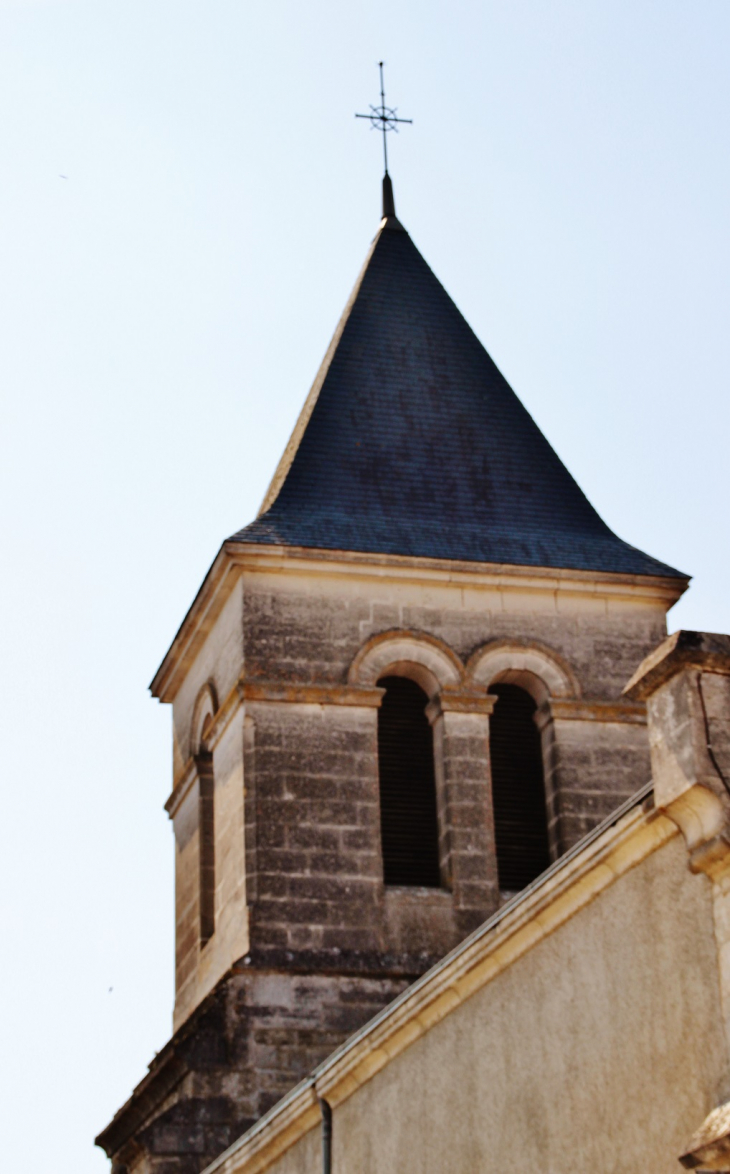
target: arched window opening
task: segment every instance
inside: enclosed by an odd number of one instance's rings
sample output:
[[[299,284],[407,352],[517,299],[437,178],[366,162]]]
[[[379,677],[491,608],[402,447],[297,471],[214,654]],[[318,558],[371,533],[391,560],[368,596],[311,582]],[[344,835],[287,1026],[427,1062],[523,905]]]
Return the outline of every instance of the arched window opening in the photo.
[[[500,891],[510,893],[520,891],[544,871],[550,863],[544,778],[540,735],[534,720],[536,704],[528,692],[516,685],[503,683],[490,686],[490,694],[496,695],[498,699],[490,719],[490,749],[495,835]]]
[[[202,730],[200,748],[195,760],[197,769],[199,786],[199,897],[200,942],[202,947],[213,936],[215,929],[215,845],[214,822],[214,789],[213,756],[208,748],[206,738],[212,723],[211,717],[207,715]]]
[[[425,712],[428,699],[424,691],[412,680],[394,675],[379,679],[378,685],[386,690],[378,714],[378,740],[381,828],[384,881],[388,885],[440,887],[438,829],[432,729]]]

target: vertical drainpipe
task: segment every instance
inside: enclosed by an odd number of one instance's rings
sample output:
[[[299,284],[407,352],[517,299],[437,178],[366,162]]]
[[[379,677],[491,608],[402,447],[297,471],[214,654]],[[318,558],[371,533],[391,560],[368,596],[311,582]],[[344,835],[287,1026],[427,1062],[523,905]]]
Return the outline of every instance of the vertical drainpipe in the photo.
[[[331,1174],[332,1162],[331,1163],[332,1145],[332,1110],[329,1103],[322,1097],[318,1098],[322,1121],[322,1174]]]

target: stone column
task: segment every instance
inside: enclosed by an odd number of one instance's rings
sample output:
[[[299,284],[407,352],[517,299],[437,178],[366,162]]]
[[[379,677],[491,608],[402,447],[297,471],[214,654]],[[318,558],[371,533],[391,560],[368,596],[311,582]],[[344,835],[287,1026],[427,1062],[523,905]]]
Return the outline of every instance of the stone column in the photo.
[[[484,693],[460,693],[443,690],[428,706],[426,712],[433,726],[440,836],[440,861],[444,882],[452,892],[456,919],[461,933],[470,932],[500,905],[497,872],[489,752],[489,720],[496,698]]]

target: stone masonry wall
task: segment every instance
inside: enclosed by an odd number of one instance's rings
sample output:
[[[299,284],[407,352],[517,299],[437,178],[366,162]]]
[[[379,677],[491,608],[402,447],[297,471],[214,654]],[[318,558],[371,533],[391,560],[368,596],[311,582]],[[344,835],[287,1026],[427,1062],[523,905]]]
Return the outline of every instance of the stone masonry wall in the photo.
[[[382,880],[377,763],[377,709],[354,706],[296,705],[272,702],[247,706],[247,753],[245,769],[247,798],[246,847],[252,871],[249,877],[251,955],[262,963],[289,964],[296,957],[300,965],[370,971],[374,967],[396,972],[421,972],[461,938],[451,893],[430,910],[429,919],[418,918],[419,934],[408,933],[409,918],[417,916],[406,892],[386,902]],[[482,905],[480,920],[490,911]]]
[[[244,640],[247,678],[309,683],[343,683],[354,656],[369,638],[381,632],[399,629],[423,632],[440,638],[465,661],[485,642],[506,639],[538,641],[570,663],[586,697],[614,701],[640,662],[667,634],[663,606],[610,600],[596,595],[556,597],[559,593],[499,593],[437,584],[421,590],[408,583],[329,580],[317,577],[308,588],[304,581],[289,583],[281,576],[254,575],[247,582],[244,594]]]
[[[251,969],[234,971],[199,1008],[192,1020],[181,1029],[151,1065],[150,1076],[98,1140],[113,1158],[114,1174],[197,1174],[348,1037],[394,999],[408,983],[408,977],[312,975]]]
[[[283,685],[344,685],[352,661],[367,640],[385,631],[404,630],[440,639],[466,663],[475,651],[492,642],[508,640],[543,646],[569,665],[585,702],[605,705],[619,701],[623,686],[641,660],[665,635],[665,607],[658,601],[615,599],[597,593],[500,592],[440,584],[418,587],[408,582],[338,579],[252,575],[244,590],[244,638],[247,680],[277,681]],[[553,717],[549,711],[543,742],[552,849],[557,858],[649,778],[648,742],[642,716],[634,714],[631,721],[569,716]],[[338,786],[329,769],[344,770],[340,781],[353,777],[353,793],[371,788],[370,816],[352,826],[369,858],[367,877],[377,879],[376,797],[372,776],[377,767],[373,741],[368,751],[339,739],[336,761],[328,748],[328,762],[320,772],[317,746],[328,721],[341,730],[351,719],[335,717],[337,706],[328,707],[326,721],[293,715],[294,706],[282,706],[266,720],[265,737],[296,741],[297,771],[305,770],[310,794]],[[494,894],[483,893],[476,907],[485,915],[493,908]],[[347,783],[339,792],[341,802],[350,794]],[[489,883],[483,868],[475,883]]]
[[[549,832],[557,856],[569,849],[649,780],[651,772],[647,732],[645,724],[622,722],[596,722],[563,719],[554,721],[549,729],[543,732],[543,753],[548,801]]]
[[[197,921],[195,829],[181,808],[178,871],[179,962],[175,1022],[179,1025],[222,975],[248,948],[249,921],[256,926],[254,949],[398,951],[408,926],[418,924],[425,954],[446,950],[496,905],[495,868],[473,854],[491,851],[487,733],[458,767],[457,790],[440,796],[463,823],[484,810],[484,826],[455,828],[442,842],[443,874],[453,891],[456,862],[460,870],[456,906],[448,897],[430,912],[430,931],[416,915],[406,893],[385,901],[379,869],[375,711],[342,704],[316,705],[248,701],[215,748],[216,931],[204,951],[193,941]],[[387,630],[413,631],[441,640],[466,663],[477,648],[505,639],[544,645],[570,666],[585,700],[612,703],[638,663],[665,633],[663,599],[600,592],[600,584],[587,583],[586,590],[493,588],[448,581],[399,580],[384,567],[379,575],[323,573],[304,565],[287,565],[285,572],[245,571],[186,674],[173,705],[178,778],[192,749],[192,717],[201,690],[213,688],[220,705],[236,691],[236,681],[291,686],[343,687],[355,656],[369,639]],[[645,728],[555,720],[544,753],[555,856],[565,849],[648,778]],[[435,721],[435,740],[448,748],[454,739]]]

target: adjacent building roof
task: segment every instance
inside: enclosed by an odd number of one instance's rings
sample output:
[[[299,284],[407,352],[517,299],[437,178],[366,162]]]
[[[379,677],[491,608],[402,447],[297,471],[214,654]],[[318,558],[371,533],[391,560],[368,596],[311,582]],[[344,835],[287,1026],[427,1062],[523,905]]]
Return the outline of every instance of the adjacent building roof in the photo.
[[[256,521],[234,535],[232,541],[654,576],[686,577],[621,540],[602,521],[483,347],[394,214],[384,219]]]

